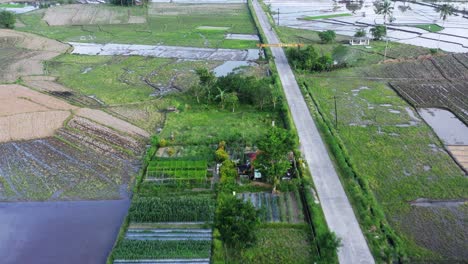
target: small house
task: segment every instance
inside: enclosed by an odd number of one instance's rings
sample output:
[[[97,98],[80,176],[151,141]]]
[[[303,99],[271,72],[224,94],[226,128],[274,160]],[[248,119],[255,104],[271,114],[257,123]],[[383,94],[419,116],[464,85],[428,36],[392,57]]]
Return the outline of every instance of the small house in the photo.
[[[349,41],[350,45],[354,46],[355,45],[362,45],[366,46],[370,45],[370,38],[366,37],[352,37]]]

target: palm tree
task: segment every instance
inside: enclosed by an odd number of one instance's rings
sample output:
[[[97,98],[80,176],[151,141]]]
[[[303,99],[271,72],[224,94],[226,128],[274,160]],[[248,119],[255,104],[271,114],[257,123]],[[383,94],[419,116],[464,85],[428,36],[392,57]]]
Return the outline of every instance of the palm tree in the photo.
[[[383,18],[386,31],[387,33],[387,18],[389,22],[393,19],[392,18],[393,10],[394,8],[390,0],[386,0],[382,1],[378,1],[374,2],[374,9],[376,14],[384,15],[383,16]],[[388,45],[388,38],[386,38],[386,43],[384,55],[384,61],[386,58],[387,51]]]
[[[443,26],[441,27],[444,27],[446,19],[454,13],[454,9],[452,5],[448,4],[444,4],[439,6],[438,5],[435,9],[440,15],[440,19],[444,20],[443,21]],[[438,47],[436,48],[439,48],[440,43],[441,33],[439,33]]]

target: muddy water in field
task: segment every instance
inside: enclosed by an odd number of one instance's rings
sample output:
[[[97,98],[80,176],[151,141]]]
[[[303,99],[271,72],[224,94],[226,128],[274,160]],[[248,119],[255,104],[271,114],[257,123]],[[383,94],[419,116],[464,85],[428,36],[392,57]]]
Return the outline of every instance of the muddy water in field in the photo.
[[[433,128],[435,132],[443,142],[447,145],[468,145],[468,127],[463,123],[455,116],[450,112],[446,110],[434,108],[426,108],[418,110],[423,119]]]
[[[107,257],[117,237],[119,229],[127,212],[129,205],[129,200],[115,200],[113,201],[90,201],[68,202],[34,202],[0,203],[0,264],[24,264],[28,263],[41,264],[84,264],[104,264]]]

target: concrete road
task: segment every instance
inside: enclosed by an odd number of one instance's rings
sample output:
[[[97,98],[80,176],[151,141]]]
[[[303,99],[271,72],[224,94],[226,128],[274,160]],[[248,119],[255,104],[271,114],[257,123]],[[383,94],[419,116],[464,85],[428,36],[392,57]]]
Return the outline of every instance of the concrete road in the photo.
[[[313,180],[316,187],[326,220],[330,229],[338,235],[342,240],[343,245],[339,250],[338,254],[340,263],[348,263],[352,264],[363,263],[374,263],[374,260],[346,195],[325,146],[313,120],[282,48],[272,48],[272,51],[278,71],[286,96],[298,133],[301,146],[301,150],[311,170]],[[279,43],[280,41],[271,27],[265,14],[261,8],[257,0],[253,0],[253,5],[258,18],[267,38],[268,43]]]

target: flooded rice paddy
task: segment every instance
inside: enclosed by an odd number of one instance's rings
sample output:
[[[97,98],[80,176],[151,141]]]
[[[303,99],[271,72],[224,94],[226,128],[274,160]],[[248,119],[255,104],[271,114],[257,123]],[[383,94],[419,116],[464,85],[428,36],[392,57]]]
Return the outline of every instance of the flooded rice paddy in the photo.
[[[32,202],[0,203],[0,263],[5,264],[32,263],[39,264],[84,264],[100,264],[105,263],[108,254],[112,248],[118,234],[119,229],[127,212],[129,205],[129,200],[63,202]]]
[[[117,56],[115,55],[128,56],[135,55],[144,56],[166,58],[171,58],[197,60],[239,61],[253,61],[259,59],[259,53],[257,49],[248,49],[244,50],[230,49],[198,48],[192,47],[164,46],[160,45],[153,46],[149,45],[112,44],[79,43],[71,42],[69,44],[74,47],[72,54],[87,55],[98,55]]]
[[[419,110],[421,117],[430,125],[441,140],[447,145],[468,145],[468,127],[449,111],[441,109],[433,108],[424,108]]]
[[[310,1],[298,0],[266,0],[265,4],[270,5],[273,12],[278,12],[281,14],[272,16],[283,26],[317,31],[334,30],[339,34],[349,36],[354,35],[357,29],[362,28],[368,31],[374,24],[383,24],[383,17],[375,13],[372,0],[356,1],[346,1],[314,0]],[[443,22],[433,5],[428,3],[393,1],[393,20],[389,25],[388,35],[390,40],[398,42],[431,48],[438,48],[452,52],[468,52],[468,19],[460,14],[450,16]],[[437,33],[432,33],[414,26],[423,24],[436,24],[445,28]],[[303,20],[307,17],[345,15],[314,20]],[[459,10],[463,10],[464,6],[458,5]]]

